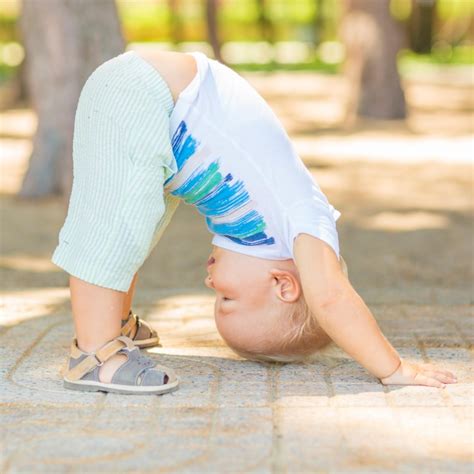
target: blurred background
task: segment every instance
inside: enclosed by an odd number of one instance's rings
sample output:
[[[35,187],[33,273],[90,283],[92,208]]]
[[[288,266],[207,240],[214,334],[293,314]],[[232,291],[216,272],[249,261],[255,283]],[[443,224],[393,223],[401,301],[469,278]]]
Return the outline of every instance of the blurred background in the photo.
[[[309,125],[318,130],[329,127],[354,127],[357,116],[378,119],[408,119],[409,130],[416,132],[467,132],[471,129],[472,96],[473,22],[474,2],[470,0],[267,0],[24,0],[2,0],[0,19],[0,105],[3,109],[32,107],[39,122],[37,126],[32,114],[21,114],[23,120],[15,120],[16,116],[7,115],[6,134],[14,135],[26,120],[31,128],[37,127],[30,163],[18,192],[24,197],[36,197],[53,193],[68,194],[70,187],[70,146],[72,114],[81,87],[87,77],[98,64],[126,49],[200,50],[242,72],[269,73],[255,75],[256,85],[267,93],[291,98],[306,96],[311,99],[294,120],[302,122],[310,108]],[[317,72],[312,81],[299,81],[307,76],[296,72]],[[272,72],[295,72],[281,76],[281,81],[273,81]]]
[[[342,252],[355,269],[352,281],[361,289],[393,286],[406,288],[425,279],[427,288],[455,286],[472,289],[472,233],[473,79],[474,0],[23,0],[0,0],[0,126],[3,280],[7,288],[66,285],[66,276],[48,261],[65,216],[72,180],[72,134],[75,108],[82,85],[93,70],[104,61],[128,49],[202,51],[237,70],[263,95],[285,126],[298,151],[328,197],[343,214],[338,224]],[[202,288],[201,265],[209,249],[209,236],[201,219],[186,206],[182,206],[150,263],[145,264],[142,280],[154,286]],[[170,260],[164,255],[185,245],[192,250],[187,256],[177,251]],[[157,264],[167,272],[153,271]],[[376,255],[369,262],[365,255]],[[195,236],[191,243],[185,236]]]
[[[116,0],[0,0],[0,350],[0,395],[3,403],[1,472],[316,472],[472,472],[472,371],[474,252],[473,218],[473,26],[474,0]],[[202,51],[234,68],[265,98],[282,122],[299,155],[341,216],[337,222],[341,254],[347,262],[350,282],[370,308],[382,330],[403,358],[416,362],[429,362],[454,372],[461,382],[444,391],[422,387],[383,387],[353,360],[329,357],[328,361],[280,366],[243,362],[227,348],[214,327],[214,293],[203,285],[211,237],[200,214],[191,206],[181,204],[155,250],[140,269],[132,309],[158,330],[162,346],[149,351],[182,376],[182,387],[174,395],[143,400],[136,397],[72,393],[61,386],[73,330],[67,274],[50,261],[66,214],[72,179],[72,140],[75,110],[80,91],[89,74],[101,63],[126,50]]]

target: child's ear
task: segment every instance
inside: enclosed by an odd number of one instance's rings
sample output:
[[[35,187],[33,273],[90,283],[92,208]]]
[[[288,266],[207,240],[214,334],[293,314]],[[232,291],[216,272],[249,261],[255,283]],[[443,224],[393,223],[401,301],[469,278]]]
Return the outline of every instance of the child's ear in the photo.
[[[270,274],[272,278],[272,284],[274,287],[278,298],[285,302],[292,303],[298,300],[301,294],[301,286],[298,279],[292,272],[284,270],[276,269],[271,269]]]

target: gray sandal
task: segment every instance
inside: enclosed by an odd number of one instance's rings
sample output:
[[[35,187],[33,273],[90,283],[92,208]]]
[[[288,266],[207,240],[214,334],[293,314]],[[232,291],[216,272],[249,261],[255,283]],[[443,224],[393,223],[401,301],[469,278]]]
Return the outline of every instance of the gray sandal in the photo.
[[[83,391],[100,391],[125,394],[161,394],[177,389],[179,381],[173,370],[159,365],[151,358],[140,353],[139,349],[129,337],[119,336],[104,345],[96,351],[90,353],[84,352],[78,348],[76,337],[71,344],[71,352],[68,369],[63,379],[64,388]],[[100,366],[115,354],[125,354],[128,360],[115,371],[110,383],[100,382],[99,377]]]
[[[122,320],[122,325],[121,334],[124,336],[130,337],[133,341],[135,345],[141,348],[151,347],[159,345],[160,339],[156,331],[152,328],[150,324],[143,320],[130,309],[127,320]],[[132,339],[131,335],[135,327],[135,333]]]

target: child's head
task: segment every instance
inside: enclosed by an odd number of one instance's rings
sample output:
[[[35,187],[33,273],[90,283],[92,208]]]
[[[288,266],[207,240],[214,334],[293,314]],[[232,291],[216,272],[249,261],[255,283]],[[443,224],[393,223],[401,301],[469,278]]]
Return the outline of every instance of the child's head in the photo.
[[[215,312],[216,326],[223,339],[235,352],[250,359],[283,361],[281,362],[300,360],[329,343],[330,339],[310,312],[304,299],[297,269],[292,259],[284,260],[272,260],[254,257],[220,248],[215,246],[208,262],[208,275],[205,280],[205,284],[216,291]]]

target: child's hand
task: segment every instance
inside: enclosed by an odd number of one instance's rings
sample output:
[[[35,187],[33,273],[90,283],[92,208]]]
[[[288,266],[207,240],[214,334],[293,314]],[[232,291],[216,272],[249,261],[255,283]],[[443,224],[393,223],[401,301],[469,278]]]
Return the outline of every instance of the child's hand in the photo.
[[[457,380],[454,374],[447,370],[435,368],[432,364],[415,364],[407,362],[402,359],[401,364],[395,372],[389,376],[381,379],[378,379],[385,385],[418,385],[431,386],[441,388],[445,388],[447,383],[456,383]]]

